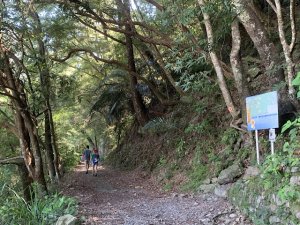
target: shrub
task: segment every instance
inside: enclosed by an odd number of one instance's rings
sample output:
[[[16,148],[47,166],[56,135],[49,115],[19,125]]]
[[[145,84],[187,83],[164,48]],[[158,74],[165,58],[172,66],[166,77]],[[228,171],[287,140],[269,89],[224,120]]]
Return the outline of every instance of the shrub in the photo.
[[[36,190],[33,194],[32,192],[33,199],[30,203],[27,202],[16,192],[12,189],[5,185],[4,185],[1,192],[1,199],[5,199],[2,203],[0,210],[0,224],[13,225],[17,224],[38,225],[51,225],[55,223],[59,217],[66,214],[76,215],[76,201],[72,198],[66,197],[59,194],[53,194],[48,196],[40,197],[36,194]]]

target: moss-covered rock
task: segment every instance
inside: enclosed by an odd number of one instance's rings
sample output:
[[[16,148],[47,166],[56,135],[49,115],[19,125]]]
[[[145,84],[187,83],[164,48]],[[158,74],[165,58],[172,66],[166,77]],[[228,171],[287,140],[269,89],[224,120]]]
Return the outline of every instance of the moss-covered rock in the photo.
[[[256,177],[249,180],[240,180],[234,184],[228,193],[228,199],[244,213],[248,215],[255,225],[259,225],[278,224],[289,224],[293,225],[300,224],[300,202],[292,202],[292,200],[288,201],[281,198],[278,194],[277,186],[269,190],[265,190],[264,185],[264,180],[260,177]]]

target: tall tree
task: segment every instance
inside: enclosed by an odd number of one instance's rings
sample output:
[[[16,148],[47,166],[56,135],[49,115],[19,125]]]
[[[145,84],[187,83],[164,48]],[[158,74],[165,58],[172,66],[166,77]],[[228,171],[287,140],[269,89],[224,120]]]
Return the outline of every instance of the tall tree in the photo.
[[[295,75],[295,64],[292,55],[296,42],[296,36],[295,15],[295,2],[294,0],[290,0],[290,5],[289,9],[290,13],[289,12],[290,17],[291,37],[291,41],[289,45],[288,43],[284,29],[284,22],[282,12],[281,2],[279,0],[267,0],[267,1],[276,14],[278,26],[278,31],[280,40],[285,58],[285,59],[287,66],[287,75],[288,91],[291,98],[295,101],[295,90],[292,84],[292,80],[294,79]]]
[[[281,68],[282,63],[280,59],[280,53],[276,48],[274,44],[270,39],[264,25],[261,21],[257,14],[254,10],[250,5],[251,1],[241,0],[233,0],[232,2],[235,8],[238,17],[240,21],[243,25],[254,45],[266,70],[266,74],[268,74],[268,78],[263,91],[272,90],[274,87],[279,85],[279,113],[282,114],[289,112],[293,110],[297,104],[293,99],[289,98],[288,92],[286,90],[285,86],[280,85],[281,83],[285,83],[285,77],[282,69]]]
[[[47,187],[44,175],[42,158],[38,135],[37,124],[29,110],[29,107],[26,98],[26,94],[22,83],[19,76],[13,73],[13,67],[11,64],[9,55],[14,54],[8,50],[4,45],[2,39],[0,39],[0,49],[1,59],[2,65],[0,69],[0,83],[4,91],[3,95],[4,94],[8,96],[12,101],[14,107],[16,119],[16,124],[19,134],[20,144],[25,163],[30,175],[40,186],[42,191],[47,192]],[[18,57],[14,57],[15,61]]]
[[[49,176],[53,181],[55,176],[58,181],[60,177],[59,164],[59,155],[56,143],[55,131],[52,113],[52,109],[50,103],[50,95],[51,89],[50,91],[51,86],[50,79],[50,71],[47,60],[46,52],[46,48],[43,39],[43,34],[42,25],[38,14],[35,9],[33,5],[31,5],[29,11],[31,16],[34,21],[33,25],[34,29],[33,33],[36,38],[37,42],[37,51],[38,53],[34,55],[37,56],[36,61],[38,66],[41,89],[44,100],[45,108],[44,112],[45,124],[44,123],[45,129],[45,144],[46,156],[48,163]],[[35,51],[35,48],[30,50]]]
[[[207,10],[205,7],[205,1],[203,0],[198,0],[199,4],[201,8],[204,19],[204,22],[206,30],[207,38],[209,49],[209,54],[211,58],[213,65],[217,75],[219,87],[220,87],[222,94],[226,104],[228,110],[233,118],[237,118],[237,117],[239,113],[234,104],[232,100],[231,96],[224,78],[223,70],[218,57],[214,49],[214,41],[213,32],[212,28],[209,13],[208,15]]]
[[[235,83],[238,91],[239,97],[240,107],[242,114],[242,118],[245,125],[246,123],[246,97],[248,97],[250,93],[249,92],[249,88],[246,79],[240,54],[241,42],[241,37],[239,25],[239,22],[236,18],[232,23],[231,27],[232,33],[232,49],[230,55],[230,59],[232,70],[234,75]]]
[[[130,13],[130,8],[129,1],[127,0],[123,0],[123,2],[117,0],[120,7],[120,8],[124,14],[125,27],[126,35],[125,33],[126,44],[127,54],[128,66],[130,70],[129,75],[130,73],[130,83],[132,98],[133,105],[136,116],[139,123],[143,126],[148,120],[145,107],[141,97],[137,90],[137,78],[131,73],[137,73],[135,64],[134,51],[133,47],[132,38],[130,34],[133,30],[132,27],[132,23]]]

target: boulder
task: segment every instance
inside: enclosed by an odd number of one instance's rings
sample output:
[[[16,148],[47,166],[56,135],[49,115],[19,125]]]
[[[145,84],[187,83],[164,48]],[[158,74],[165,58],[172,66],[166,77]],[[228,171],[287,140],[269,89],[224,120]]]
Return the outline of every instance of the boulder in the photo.
[[[277,224],[281,223],[280,217],[279,219],[277,216],[271,216],[269,219],[269,223],[272,224]]]
[[[238,164],[234,164],[230,166],[222,171],[221,172],[219,175],[218,179],[218,183],[222,185],[223,184],[227,184],[233,182],[235,179],[236,178],[240,177],[243,173],[243,171],[240,165]]]
[[[218,178],[217,177],[213,177],[211,180],[211,183],[217,183],[218,182]]]
[[[298,203],[294,204],[291,206],[291,208],[292,214],[298,219],[300,220],[300,207],[299,203],[297,204]]]
[[[198,191],[205,193],[212,193],[214,190],[216,186],[216,184],[203,184],[199,186]]]
[[[294,186],[299,185],[300,185],[300,176],[292,176],[290,179],[290,184],[292,185],[296,185]]]
[[[247,168],[244,174],[243,179],[246,180],[250,179],[251,177],[255,177],[259,175],[260,173],[260,172],[259,168],[250,166],[250,167]]]
[[[285,204],[287,202],[282,200],[281,199],[277,194],[272,194],[272,202],[276,204],[277,206],[281,206]]]
[[[229,189],[230,189],[232,185],[231,184],[227,184],[225,185],[220,185],[216,186],[215,190],[214,191],[215,195],[216,195],[223,198],[227,198]]]
[[[75,225],[77,221],[77,218],[69,214],[59,217],[55,225]]]
[[[292,167],[291,169],[291,173],[296,173],[300,171],[299,167]]]
[[[204,180],[203,179],[202,184],[210,184],[211,182],[212,181],[208,178]]]

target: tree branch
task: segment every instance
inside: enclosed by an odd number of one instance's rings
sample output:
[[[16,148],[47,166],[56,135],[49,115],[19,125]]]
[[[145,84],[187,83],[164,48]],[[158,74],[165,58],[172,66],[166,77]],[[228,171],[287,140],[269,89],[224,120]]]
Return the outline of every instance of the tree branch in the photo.
[[[153,0],[147,0],[145,1],[153,5],[158,9],[161,11],[165,10],[165,8],[157,2]]]
[[[269,4],[275,13],[277,12],[277,11],[276,7],[272,1],[273,0],[266,0]]]
[[[0,165],[5,165],[9,164],[22,165],[25,163],[24,160],[24,158],[20,156],[17,157],[16,157],[5,159],[0,159]]]
[[[296,34],[295,17],[295,2],[294,0],[290,0],[290,17],[291,29],[292,37],[291,42],[289,46],[289,50],[291,54],[292,53],[296,42]]]
[[[110,60],[101,58],[95,55],[95,54],[92,50],[84,48],[74,48],[76,49],[71,49],[67,55],[67,56],[61,59],[57,58],[52,58],[51,56],[51,60],[59,62],[64,62],[68,60],[73,54],[80,52],[89,53],[89,55],[97,61],[99,61],[110,64],[116,65],[120,67],[126,69],[124,70],[129,71],[129,69],[125,64],[118,62],[120,61],[114,60]]]
[[[97,32],[117,42],[123,45],[126,45],[126,43],[118,39],[117,39],[110,35],[106,33],[101,31],[94,26],[86,22],[80,18],[75,14],[72,15],[80,22],[84,25],[91,28],[92,29]]]

